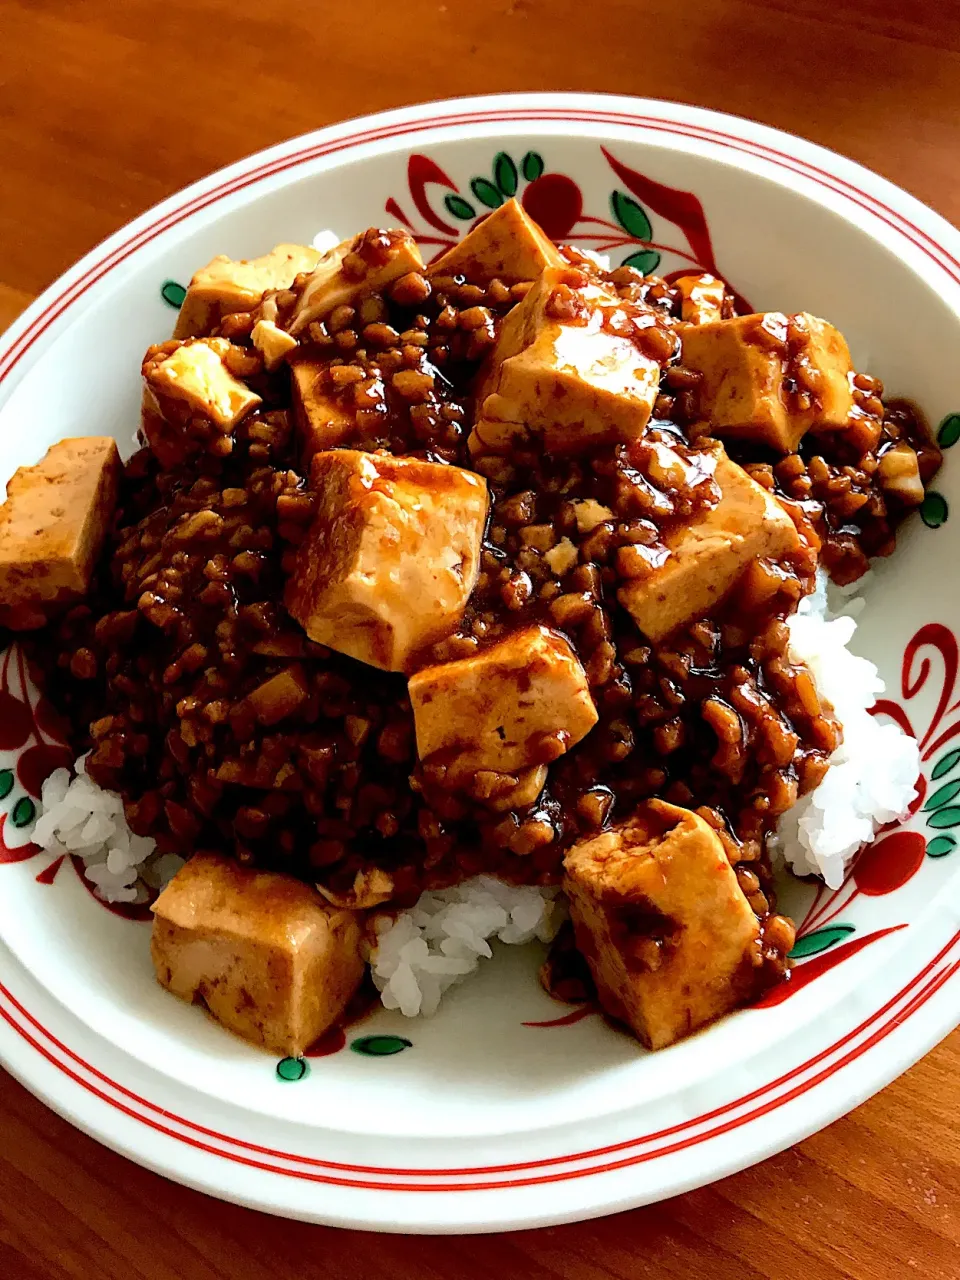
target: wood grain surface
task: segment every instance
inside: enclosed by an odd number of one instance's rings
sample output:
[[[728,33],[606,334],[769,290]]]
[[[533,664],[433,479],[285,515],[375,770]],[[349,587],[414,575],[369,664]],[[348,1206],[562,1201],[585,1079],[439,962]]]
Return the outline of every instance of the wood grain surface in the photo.
[[[949,0],[609,0],[407,0],[402,6],[371,0],[339,4],[276,0],[0,0],[0,328],[81,254],[137,214],[191,181],[258,148],[342,118],[437,97],[495,91],[550,89],[606,91],[679,99],[753,117],[845,152],[903,186],[960,223],[960,4]],[[653,1207],[588,1224],[473,1239],[403,1239],[312,1228],[224,1205],[143,1171],[76,1132],[0,1071],[0,1276],[5,1280],[56,1280],[60,1277],[189,1280],[386,1276],[394,1280],[466,1280],[473,1277],[585,1280],[690,1277],[706,1280],[958,1279],[960,1275],[960,1031],[882,1094],[799,1147],[717,1185]]]

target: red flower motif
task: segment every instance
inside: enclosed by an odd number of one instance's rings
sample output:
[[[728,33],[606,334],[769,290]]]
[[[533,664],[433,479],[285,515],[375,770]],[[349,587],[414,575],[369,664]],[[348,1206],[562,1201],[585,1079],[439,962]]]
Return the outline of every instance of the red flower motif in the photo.
[[[554,241],[562,241],[568,238],[583,212],[583,202],[581,190],[574,180],[562,173],[544,173],[528,185],[524,190],[521,197],[522,206],[534,221],[538,222],[546,234]]]
[[[17,775],[21,785],[33,797],[40,797],[43,782],[58,768],[71,768],[73,763],[73,754],[68,747],[56,744],[38,743],[24,751],[17,760]]]
[[[432,183],[445,187],[452,191],[457,192],[457,186],[442,169],[429,157],[419,154],[410,155],[408,163],[408,186],[415,206],[419,214],[431,227],[447,236],[458,237],[457,229],[442,220],[431,207],[426,192],[427,183]]]
[[[898,830],[877,840],[865,848],[856,860],[852,872],[852,877],[859,891],[868,896],[882,896],[895,891],[912,878],[923,864],[926,850],[926,842],[923,834],[913,831]]]
[[[5,689],[0,689],[0,750],[15,750],[23,746],[31,736],[33,725],[29,707],[25,703]]]
[[[713,252],[709,229],[702,205],[694,193],[659,183],[632,169],[616,159],[605,147],[601,147],[602,153],[615,174],[642,204],[680,229],[689,245],[695,260],[703,270],[719,275]]]

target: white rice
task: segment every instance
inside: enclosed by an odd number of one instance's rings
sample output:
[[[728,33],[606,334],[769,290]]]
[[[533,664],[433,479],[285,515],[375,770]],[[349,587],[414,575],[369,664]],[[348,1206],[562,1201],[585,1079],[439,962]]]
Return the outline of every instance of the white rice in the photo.
[[[808,664],[821,696],[831,703],[843,727],[843,742],[830,759],[830,767],[819,786],[783,815],[771,845],[799,875],[819,874],[833,890],[841,885],[845,869],[861,846],[871,841],[881,826],[904,816],[913,797],[920,766],[918,744],[896,724],[880,722],[868,712],[885,688],[875,665],[847,649],[857,627],[853,617],[865,606],[862,598],[851,599],[851,589],[830,587],[831,598],[842,605],[835,614],[830,611],[824,578],[819,579],[817,592],[802,602],[800,611],[789,619],[791,659]],[[862,588],[862,578],[852,590]]]
[[[536,938],[545,943],[553,938],[566,913],[557,888],[512,887],[492,877],[481,875],[449,890],[423,893],[415,907],[394,916],[383,915],[374,922],[379,941],[371,957],[372,976],[386,1009],[399,1009],[404,1016],[433,1015],[445,991],[477,969],[481,959],[493,957],[489,939],[520,946]]]
[[[144,903],[169,881],[185,863],[185,859],[173,854],[157,855],[155,839],[135,835],[127,824],[120,795],[100,788],[85,773],[86,756],[76,760],[74,777],[65,767],[54,771],[43,783],[37,817],[31,837],[32,841],[52,856],[77,855],[84,861],[84,876],[94,887],[95,894],[107,903]]]

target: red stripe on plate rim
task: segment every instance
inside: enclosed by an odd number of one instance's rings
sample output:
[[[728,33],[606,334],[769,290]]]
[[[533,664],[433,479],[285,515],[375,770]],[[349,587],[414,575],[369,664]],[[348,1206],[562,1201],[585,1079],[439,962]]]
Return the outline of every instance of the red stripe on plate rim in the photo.
[[[742,1097],[701,1116],[653,1134],[583,1153],[522,1163],[447,1170],[405,1169],[345,1164],[271,1150],[206,1129],[140,1097],[90,1065],[51,1034],[0,983],[0,994],[42,1035],[73,1062],[125,1098],[200,1135],[252,1152],[315,1168],[403,1178],[481,1177],[486,1174],[539,1169],[595,1158],[676,1135],[724,1115],[755,1100],[820,1063],[869,1028],[909,995],[909,1002],[877,1026],[869,1037],[838,1059],[787,1092],[702,1133],[691,1134],[665,1146],[587,1168],[557,1170],[534,1177],[455,1183],[379,1182],[286,1168],[214,1146],[188,1134],[182,1134],[106,1093],[59,1059],[0,1003],[0,1016],[34,1049],[81,1087],[122,1113],[156,1131],[195,1148],[267,1172],[335,1185],[377,1190],[406,1191],[457,1191],[503,1189],[563,1181],[626,1168],[686,1150],[757,1120],[808,1092],[885,1039],[928,1001],[960,968],[960,959],[935,973],[931,973],[960,940],[959,929],[939,953],[883,1006],[840,1040],[788,1073]]]

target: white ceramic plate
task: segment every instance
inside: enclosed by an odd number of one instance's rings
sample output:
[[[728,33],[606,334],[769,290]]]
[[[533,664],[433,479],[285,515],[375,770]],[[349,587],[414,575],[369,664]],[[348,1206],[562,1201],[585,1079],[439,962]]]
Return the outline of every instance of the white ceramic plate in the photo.
[[[788,885],[785,904],[802,923],[798,966],[781,1002],[742,1012],[689,1041],[652,1056],[592,1014],[571,1016],[538,989],[535,951],[503,952],[426,1023],[379,1011],[295,1081],[296,1063],[276,1064],[161,992],[151,975],[147,925],[111,915],[86,892],[69,863],[56,868],[28,845],[34,795],[52,740],[46,711],[24,687],[14,649],[0,663],[0,1059],[19,1079],[75,1124],[143,1164],[221,1197],[286,1215],[333,1224],[411,1231],[472,1231],[556,1223],[638,1205],[697,1186],[767,1156],[830,1122],[902,1072],[960,1020],[960,863],[951,829],[960,823],[960,694],[956,638],[960,607],[947,575],[956,524],[947,518],[958,487],[949,458],[921,514],[902,533],[896,557],[877,571],[857,643],[888,679],[887,711],[912,725],[923,744],[924,780],[915,818],[871,847],[836,896]],[[458,237],[477,211],[515,190],[554,235],[666,272],[694,262],[717,267],[756,308],[806,309],[829,318],[848,336],[857,364],[922,405],[948,447],[960,434],[960,234],[899,189],[836,155],[747,121],[662,102],[572,95],[527,95],[438,103],[348,123],[273,148],[197,184],[134,222],[65,274],[0,342],[0,478],[64,435],[110,433],[129,443],[137,423],[141,352],[170,331],[179,285],[215,253],[252,257],[280,241],[306,241],[326,225],[344,234],[373,223],[407,221],[430,254]]]

